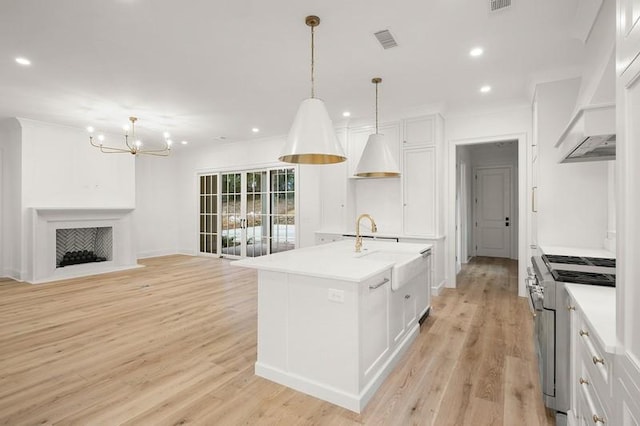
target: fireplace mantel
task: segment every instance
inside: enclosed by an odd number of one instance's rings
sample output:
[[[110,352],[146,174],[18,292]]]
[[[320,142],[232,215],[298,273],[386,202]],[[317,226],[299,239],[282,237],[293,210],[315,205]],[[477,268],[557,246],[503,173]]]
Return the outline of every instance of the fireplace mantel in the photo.
[[[29,274],[25,281],[35,284],[71,278],[129,269],[138,267],[132,237],[133,231],[132,216],[133,208],[123,207],[118,208],[104,207],[79,208],[65,207],[31,207],[31,213],[32,227],[30,264],[27,269]],[[63,268],[56,268],[56,229],[81,228],[85,227],[111,227],[113,231],[113,260],[104,262],[74,265]]]

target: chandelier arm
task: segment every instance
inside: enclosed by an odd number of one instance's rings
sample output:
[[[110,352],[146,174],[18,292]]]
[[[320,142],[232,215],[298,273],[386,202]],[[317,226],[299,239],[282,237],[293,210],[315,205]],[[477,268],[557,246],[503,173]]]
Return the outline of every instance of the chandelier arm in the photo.
[[[119,148],[104,146],[100,146],[100,148],[101,152],[106,153],[131,153],[132,151],[128,149]]]
[[[168,152],[171,150],[167,148],[163,148],[165,149],[153,149],[155,150],[149,149],[141,150],[137,150],[137,152],[142,153],[155,153]]]

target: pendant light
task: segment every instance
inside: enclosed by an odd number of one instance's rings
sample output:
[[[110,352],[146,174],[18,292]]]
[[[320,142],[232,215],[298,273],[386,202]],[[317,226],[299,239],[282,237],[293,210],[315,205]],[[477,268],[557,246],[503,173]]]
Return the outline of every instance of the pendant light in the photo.
[[[368,139],[359,162],[355,171],[355,176],[362,177],[376,178],[381,177],[400,177],[400,172],[383,135],[378,132],[378,85],[383,80],[380,78],[373,78],[371,82],[375,84],[376,90],[375,127],[375,134],[371,134]]]
[[[304,164],[331,164],[345,161],[346,157],[338,140],[330,118],[323,101],[315,98],[314,77],[314,28],[319,25],[321,19],[316,16],[306,16],[305,22],[311,29],[311,97],[301,103],[292,126],[288,135],[287,140],[279,160],[289,163]]]

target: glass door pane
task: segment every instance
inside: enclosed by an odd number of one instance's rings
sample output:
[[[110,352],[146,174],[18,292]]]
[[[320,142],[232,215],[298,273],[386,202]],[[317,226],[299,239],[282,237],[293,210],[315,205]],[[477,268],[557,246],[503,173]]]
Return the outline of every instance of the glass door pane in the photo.
[[[246,179],[246,214],[245,231],[246,257],[254,257],[267,254],[268,240],[268,218],[267,214],[268,200],[267,171],[256,171],[254,172],[247,172]]]
[[[199,196],[200,200],[199,217],[199,230],[200,240],[199,249],[201,253],[209,253],[213,254],[217,253],[217,241],[218,235],[217,224],[218,219],[217,215],[218,189],[218,174],[204,175],[200,176],[200,187]]]
[[[295,248],[295,168],[287,168],[285,169],[275,169],[270,171],[271,190],[270,203],[270,253],[275,253],[288,250]]]
[[[227,255],[242,256],[242,203],[241,198],[242,194],[241,173],[223,173],[221,176],[222,183],[221,190],[221,253]]]

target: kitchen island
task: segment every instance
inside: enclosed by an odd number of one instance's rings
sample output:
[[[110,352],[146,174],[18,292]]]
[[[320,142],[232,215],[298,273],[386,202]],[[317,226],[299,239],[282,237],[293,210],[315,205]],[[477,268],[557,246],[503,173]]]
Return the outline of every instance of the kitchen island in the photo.
[[[366,241],[360,254],[354,251],[354,241],[345,240],[332,243],[233,262],[235,266],[258,269],[258,332],[256,374],[260,376],[356,412],[361,411],[419,333],[419,322],[427,316],[430,308],[430,244],[420,244]]]

